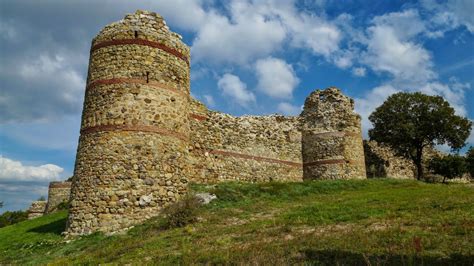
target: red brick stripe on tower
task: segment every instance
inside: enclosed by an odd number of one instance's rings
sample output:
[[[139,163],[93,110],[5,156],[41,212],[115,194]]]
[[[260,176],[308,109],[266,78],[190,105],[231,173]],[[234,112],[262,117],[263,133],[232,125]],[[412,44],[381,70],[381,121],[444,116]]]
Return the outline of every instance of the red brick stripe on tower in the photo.
[[[105,47],[117,45],[130,45],[132,44],[152,47],[157,48],[170,54],[184,61],[189,66],[189,62],[188,58],[177,50],[173,48],[171,48],[161,43],[138,38],[136,39],[122,39],[105,41],[94,44],[91,49],[91,53],[98,49]]]
[[[219,150],[210,150],[209,153],[212,154],[217,154],[221,155],[234,157],[239,158],[248,159],[258,161],[268,162],[273,163],[277,163],[284,164],[290,166],[297,167],[301,167],[303,163],[281,160],[272,158],[257,156],[245,154],[234,152]]]

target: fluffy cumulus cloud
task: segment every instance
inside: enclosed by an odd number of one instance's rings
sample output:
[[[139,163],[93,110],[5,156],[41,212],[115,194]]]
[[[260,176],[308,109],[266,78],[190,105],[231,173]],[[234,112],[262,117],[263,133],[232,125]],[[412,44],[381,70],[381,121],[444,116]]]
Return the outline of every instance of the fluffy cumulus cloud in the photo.
[[[7,180],[22,181],[49,181],[58,180],[65,169],[53,164],[46,164],[38,166],[27,166],[23,165],[20,161],[16,161],[2,156],[0,154],[0,180],[3,181]]]
[[[31,58],[19,62],[8,69],[4,68],[0,68],[0,77],[4,78],[5,82],[0,85],[2,92],[0,95],[0,122],[17,121],[27,121],[48,120],[59,117],[65,114],[74,114],[80,112],[85,85],[85,80],[83,76],[70,66],[65,57],[59,54],[52,55],[44,54],[40,54],[35,58]]]
[[[254,94],[247,90],[247,85],[241,81],[239,77],[228,73],[222,76],[218,81],[218,86],[224,96],[230,97],[232,101],[243,107],[249,107],[250,104],[255,103],[256,99]]]
[[[292,47],[308,49],[315,54],[324,56],[328,58],[339,49],[339,44],[343,35],[334,22],[328,21],[325,17],[314,12],[310,14],[297,9],[295,1],[252,1],[245,0],[241,1],[231,1],[223,7],[228,11],[224,13],[209,7],[202,16],[202,8],[198,8],[199,28],[194,28],[196,35],[192,46],[194,61],[201,62],[226,63],[244,65],[251,61],[268,55],[275,51],[280,50],[287,39]]]
[[[430,22],[435,26],[439,28],[438,32],[441,36],[446,31],[462,26],[472,33],[474,32],[474,17],[471,15],[474,14],[474,3],[470,0],[449,0],[445,1],[429,0],[423,0],[422,5],[426,10],[430,12]]]
[[[433,65],[430,52],[424,48],[421,44],[416,43],[415,37],[424,31],[424,25],[419,18],[418,13],[412,10],[400,12],[395,12],[373,18],[373,25],[367,29],[368,36],[366,45],[367,49],[363,56],[362,61],[375,71],[389,73],[395,79],[400,81],[421,82],[429,81],[437,76],[432,69]]]
[[[269,19],[262,14],[257,12],[253,9],[251,4],[245,1],[232,1],[229,7],[230,18],[226,16],[213,12],[208,13],[206,20],[201,26],[197,32],[197,36],[193,42],[192,48],[194,59],[199,62],[203,60],[216,63],[228,63],[245,64],[250,60],[260,56],[265,56],[278,49],[285,37],[286,31],[279,21],[275,19]]]
[[[355,111],[362,116],[362,126],[364,137],[367,138],[367,133],[368,129],[373,128],[368,118],[373,111],[379,106],[391,95],[399,91],[391,85],[383,85],[374,88],[364,95],[364,97],[355,99]]]
[[[455,110],[458,115],[467,116],[467,111],[465,105],[465,91],[470,88],[470,83],[461,83],[455,79],[451,79],[450,83],[446,84],[439,82],[431,82],[426,84],[416,89],[422,92],[429,95],[439,95],[446,99]]]
[[[289,103],[285,102],[282,102],[278,104],[277,109],[279,112],[285,115],[291,115],[293,116],[298,115],[300,114],[302,110],[301,107],[293,105]]]
[[[427,38],[439,37],[446,29],[437,30],[429,23],[421,18],[418,11],[413,9],[409,9],[401,12],[394,12],[375,17],[371,20],[371,24],[366,31],[366,38],[361,38],[361,43],[364,47],[361,56],[361,62],[377,73],[387,73],[391,77],[384,85],[373,88],[362,97],[356,100],[356,107],[363,119],[364,134],[371,126],[367,118],[388,96],[398,91],[404,91],[408,92],[419,91],[431,95],[440,95],[447,100],[459,115],[467,115],[465,99],[466,90],[470,88],[470,83],[462,83],[453,78],[446,82],[439,81],[438,74],[434,69],[432,54],[425,48],[420,40]],[[365,76],[365,68],[353,68],[353,74],[357,76]],[[440,7],[432,3],[431,7]],[[448,5],[455,4],[450,1]],[[426,6],[428,1],[424,1]]]
[[[257,79],[258,79],[258,84],[257,86],[260,91],[269,96],[274,98],[287,99],[291,98],[293,91],[299,83],[299,80],[293,70],[292,66],[288,64],[283,60],[277,58],[269,57],[257,61],[255,66]]]

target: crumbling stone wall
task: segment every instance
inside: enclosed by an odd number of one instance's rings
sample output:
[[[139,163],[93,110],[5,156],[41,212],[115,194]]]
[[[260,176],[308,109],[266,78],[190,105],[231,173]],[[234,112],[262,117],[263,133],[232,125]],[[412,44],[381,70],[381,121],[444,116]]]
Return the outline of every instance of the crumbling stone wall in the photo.
[[[56,210],[58,206],[59,205],[64,202],[69,202],[70,196],[71,186],[71,182],[66,181],[62,182],[57,181],[55,182],[50,182],[48,192],[48,196],[47,205],[45,211],[45,213],[50,213]]]
[[[185,159],[188,153],[187,146],[189,130],[188,114],[189,88],[189,69],[190,51],[178,34],[171,32],[161,16],[151,12],[138,11],[117,22],[106,26],[92,42],[83,114],[72,188],[71,204],[66,231],[70,235],[86,234],[96,231],[111,232],[126,228],[152,217],[165,205],[175,201],[186,192],[187,179]]]
[[[401,179],[411,179],[416,178],[415,173],[416,170],[414,164],[409,160],[400,156],[397,156],[394,151],[390,148],[386,146],[380,144],[374,141],[364,141],[365,158],[367,175],[368,178],[381,177],[385,177]]]
[[[189,74],[189,49],[181,40],[180,36],[170,31],[161,16],[151,12],[137,11],[124,19],[105,27],[92,42],[89,68],[79,143],[71,192],[71,204],[67,226],[67,235],[89,234],[95,231],[112,232],[128,228],[158,214],[164,206],[179,199],[187,190],[187,182],[212,183],[227,180],[258,182],[275,180],[298,181],[305,179],[345,179],[366,177],[359,116],[353,112],[353,102],[336,88],[313,92],[306,102],[303,114],[295,118],[276,115],[235,117],[210,110],[190,97]]]
[[[28,219],[32,219],[43,216],[44,213],[46,208],[47,202],[45,201],[33,201],[27,212],[28,212]]]
[[[191,124],[190,153],[190,177],[192,181],[200,183],[212,183],[227,180],[257,182],[274,181],[302,181],[301,134],[299,127],[299,117],[287,117],[278,115],[262,116],[250,116],[234,117],[227,114],[211,111],[197,101],[193,101],[190,118]]]
[[[366,178],[363,146],[361,132],[361,120],[359,115],[354,112],[354,101],[341,93],[339,89],[335,88],[329,88],[325,90],[318,90],[313,92],[307,97],[301,117],[302,121],[302,139],[303,175],[304,179],[343,179]]]

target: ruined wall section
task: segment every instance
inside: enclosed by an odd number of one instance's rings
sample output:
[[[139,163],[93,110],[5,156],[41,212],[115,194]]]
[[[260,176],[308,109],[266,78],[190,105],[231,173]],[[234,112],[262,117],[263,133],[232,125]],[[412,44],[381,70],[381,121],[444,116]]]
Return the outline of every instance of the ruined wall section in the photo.
[[[366,168],[368,178],[375,178],[384,177],[400,179],[414,179],[416,170],[414,164],[409,160],[400,156],[397,156],[394,151],[390,148],[386,146],[380,144],[374,141],[364,141],[364,145]]]
[[[304,168],[304,179],[355,179],[366,178],[364,155],[361,130],[361,120],[359,115],[354,112],[354,103],[352,99],[343,95],[339,89],[335,88],[329,88],[324,90],[318,90],[313,92],[307,97],[301,117],[302,121],[302,153]]]
[[[65,181],[64,182],[56,181],[54,182],[50,182],[48,190],[48,198],[47,205],[45,211],[45,213],[50,213],[56,210],[58,206],[62,203],[70,201],[71,182]]]
[[[28,212],[28,219],[32,219],[43,216],[46,208],[47,202],[45,201],[33,201],[27,212]]]
[[[81,130],[71,194],[72,199],[67,226],[67,234],[72,235],[88,234],[95,231],[112,232],[127,228],[156,215],[163,206],[175,201],[186,192],[187,178],[186,159],[188,152],[189,125],[188,118],[190,52],[179,35],[169,31],[162,17],[152,12],[138,11],[134,14],[128,15],[122,20],[105,27],[92,42],[85,99],[82,118]]]
[[[286,117],[277,115],[265,116],[250,116],[234,117],[230,115],[207,110],[205,106],[196,101],[192,101],[190,118],[191,126],[190,151],[190,168],[192,172],[190,176],[192,181],[200,183],[212,183],[227,180],[257,182],[274,181],[302,181],[301,134],[299,128],[299,117]]]

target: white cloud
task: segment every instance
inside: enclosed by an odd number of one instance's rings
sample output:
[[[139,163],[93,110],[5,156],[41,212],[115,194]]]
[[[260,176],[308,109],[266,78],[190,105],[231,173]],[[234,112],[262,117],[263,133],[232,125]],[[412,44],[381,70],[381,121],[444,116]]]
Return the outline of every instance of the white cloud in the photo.
[[[50,55],[46,53],[41,53],[35,58],[25,58],[17,60],[17,62],[9,68],[0,68],[0,77],[4,77],[5,82],[1,86],[3,91],[0,101],[0,122],[21,121],[49,121],[65,115],[76,113],[80,112],[85,86],[85,78],[71,66],[71,58],[58,53],[54,55]]]
[[[466,116],[467,112],[465,106],[464,99],[465,101],[465,90],[471,88],[469,83],[462,84],[464,83],[460,83],[455,79],[451,79],[449,84],[445,84],[438,82],[433,82],[427,83],[416,89],[424,93],[430,95],[439,95],[446,99],[455,110],[458,115]]]
[[[402,12],[394,12],[375,17],[372,21],[373,24],[377,26],[383,26],[391,28],[396,36],[402,41],[406,41],[413,37],[426,31],[425,23],[420,17],[417,10],[413,9],[409,9]]]
[[[207,95],[203,95],[203,97],[205,101],[208,106],[213,107],[215,105],[215,101],[212,95],[211,95],[205,94]]]
[[[204,23],[207,15],[205,10],[203,9],[204,1],[202,0],[195,0],[191,1],[187,0],[161,0],[159,1],[149,1],[150,4],[155,7],[158,12],[170,23],[180,28],[188,30],[199,30],[200,26]]]
[[[366,138],[368,137],[367,133],[370,128],[372,128],[372,125],[368,118],[373,111],[379,106],[391,95],[399,91],[391,85],[383,85],[372,89],[372,90],[365,94],[364,98],[355,98],[355,111],[361,115],[362,121],[362,129],[364,137]]]
[[[332,53],[339,49],[339,43],[342,38],[342,34],[338,28],[334,25],[318,17],[305,14],[302,14],[298,17],[293,14],[289,14],[286,18],[287,26],[291,29],[292,43],[295,47],[309,48],[314,53],[328,57]]]
[[[360,77],[364,77],[366,74],[366,68],[362,67],[355,67],[357,68],[353,68],[352,71],[353,75]]]
[[[295,74],[291,65],[288,64],[283,60],[277,58],[269,57],[257,61],[255,66],[257,79],[258,79],[258,89],[267,95],[274,98],[287,99],[292,97],[292,93],[295,88],[298,84],[299,80]]]
[[[251,92],[247,90],[246,84],[241,81],[239,77],[231,74],[224,74],[218,81],[218,88],[222,91],[223,95],[231,97],[233,101],[240,105],[244,107],[248,107],[250,103],[255,103],[256,101],[255,95]]]
[[[450,0],[444,1],[440,3],[435,0],[422,0],[422,6],[427,10],[431,12],[430,17],[430,23],[436,27],[437,27],[440,35],[443,35],[445,31],[451,30],[461,26],[465,26],[468,31],[472,33],[474,32],[474,17],[471,15],[474,14],[474,5],[472,0]]]
[[[339,44],[343,37],[343,34],[335,23],[327,20],[322,14],[318,16],[315,12],[309,13],[296,9],[296,1],[279,1],[271,0],[265,1],[235,0],[224,6],[227,12],[220,12],[214,9],[207,10],[203,19],[197,23],[201,27],[195,28],[196,34],[192,47],[193,59],[197,62],[228,63],[242,65],[246,65],[249,61],[264,57],[281,48],[287,38],[291,47],[308,49],[313,53],[329,59],[333,53],[339,51]],[[343,57],[338,60],[339,65],[347,65],[350,58]],[[198,11],[198,17],[201,18],[202,6]]]
[[[64,169],[56,165],[52,164],[46,164],[38,166],[27,166],[23,165],[20,161],[16,161],[2,156],[0,154],[0,180],[27,181],[48,181],[59,180],[60,176]]]
[[[277,110],[283,114],[286,115],[297,115],[301,113],[301,107],[296,106],[286,102],[282,102],[278,104]]]
[[[436,76],[432,69],[433,64],[431,60],[431,56],[429,52],[420,45],[410,41],[405,41],[397,35],[398,30],[386,25],[376,25],[369,28],[369,41],[367,51],[363,56],[363,61],[375,71],[390,73],[394,79],[404,81],[427,81],[432,79]]]
[[[230,7],[230,18],[213,12],[207,14],[206,22],[202,24],[192,45],[193,59],[198,62],[203,61],[215,63],[226,63],[245,64],[251,60],[259,57],[267,55],[279,48],[286,35],[286,31],[278,20],[269,18],[264,15],[254,11],[251,4],[244,1],[233,1]]]

